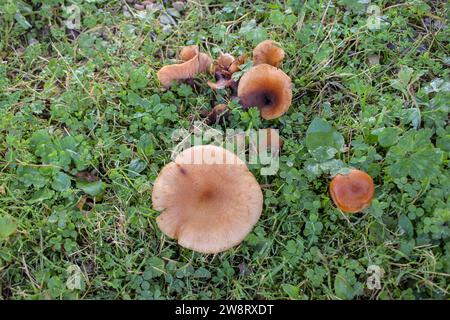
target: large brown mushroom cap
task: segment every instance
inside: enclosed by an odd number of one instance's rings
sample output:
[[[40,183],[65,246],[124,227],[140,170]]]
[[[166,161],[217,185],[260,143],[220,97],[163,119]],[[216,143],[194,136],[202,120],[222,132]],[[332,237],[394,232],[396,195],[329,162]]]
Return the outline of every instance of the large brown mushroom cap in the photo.
[[[277,45],[271,40],[265,40],[256,46],[253,51],[253,65],[266,64],[273,65],[271,66],[277,67],[280,65],[285,55],[284,50]]]
[[[291,79],[281,70],[267,64],[261,64],[253,67],[241,77],[238,88],[238,96],[241,104],[245,109],[254,106],[259,108],[261,115],[264,119],[272,119],[282,116],[289,108],[292,101],[292,86]]]
[[[189,148],[178,155],[175,160],[164,167],[155,181],[152,195],[153,209],[165,211],[157,218],[157,223],[161,230],[170,237],[176,239],[181,246],[203,253],[217,253],[228,249],[239,244],[251,230],[261,215],[263,203],[263,196],[260,186],[243,161],[231,152],[216,146],[208,145]]]
[[[194,77],[194,75],[200,72],[204,72],[208,70],[212,62],[212,60],[207,54],[199,52],[198,46],[192,45],[183,48],[180,53],[180,57],[184,62],[179,64],[175,64],[169,65],[163,67],[157,72],[157,76],[159,80],[165,88],[169,88],[173,81],[190,79]]]
[[[330,194],[336,206],[344,212],[351,213],[357,213],[369,207],[374,196],[374,186],[373,179],[366,173],[360,170],[355,169],[351,169],[347,175],[341,174],[336,175],[331,182],[330,187]]]

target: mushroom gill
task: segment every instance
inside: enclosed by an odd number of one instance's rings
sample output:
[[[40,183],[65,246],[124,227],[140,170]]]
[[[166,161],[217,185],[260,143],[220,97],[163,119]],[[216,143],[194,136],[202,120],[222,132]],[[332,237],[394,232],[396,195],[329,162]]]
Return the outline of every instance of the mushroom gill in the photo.
[[[267,64],[261,64],[253,67],[241,77],[238,88],[238,95],[240,104],[245,108],[257,106],[260,111],[261,115],[264,119],[272,119],[282,116],[289,108],[292,101],[292,86],[291,79],[281,70]]]

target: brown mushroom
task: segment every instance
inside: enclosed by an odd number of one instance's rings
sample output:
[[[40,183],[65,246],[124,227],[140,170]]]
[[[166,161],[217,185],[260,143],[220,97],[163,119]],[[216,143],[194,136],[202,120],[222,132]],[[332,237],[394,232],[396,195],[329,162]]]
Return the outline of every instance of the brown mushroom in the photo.
[[[292,101],[292,86],[291,79],[281,70],[267,64],[260,64],[252,68],[241,77],[238,87],[238,95],[240,103],[244,108],[247,108],[255,106],[259,108],[261,115],[264,119],[274,119],[286,113],[290,106]]]
[[[218,253],[240,244],[258,220],[261,214],[263,205],[263,196],[260,186],[243,161],[233,153],[223,148],[211,145],[203,145],[186,149],[177,156],[174,161],[166,165],[159,174],[154,184],[152,195],[153,209],[163,211],[156,219],[158,226],[166,235],[177,240],[181,246],[203,253]]]
[[[276,45],[276,43],[271,40],[265,40],[256,46],[253,51],[253,65],[255,66],[261,64],[268,64],[278,68],[284,58],[285,54],[283,49]]]
[[[247,55],[245,54],[242,55],[233,61],[231,65],[229,66],[228,71],[232,74],[238,71],[240,71],[240,65],[244,64],[245,63],[247,59]]]
[[[355,169],[351,169],[348,174],[338,174],[332,179],[329,190],[333,201],[338,208],[347,213],[357,213],[369,207],[374,196],[374,185],[373,180],[370,175],[360,170]]]
[[[228,87],[233,87],[237,82],[231,78],[233,72],[229,71],[232,68],[237,71],[240,64],[241,58],[236,59],[231,55],[227,53],[221,53],[218,59],[213,63],[214,67],[213,68],[214,74],[216,81],[215,83],[211,81],[207,81],[208,86],[214,90],[220,89],[224,89]]]
[[[173,81],[190,79],[194,77],[194,75],[200,72],[204,72],[208,70],[213,60],[206,54],[199,52],[198,46],[194,45],[192,46],[184,47],[180,53],[180,58],[185,62],[178,64],[168,65],[163,67],[157,72],[157,76],[159,80],[165,88],[169,88]]]
[[[211,112],[208,112],[205,116],[206,120],[206,124],[211,125],[217,123],[222,119],[226,118],[230,114],[230,110],[229,110],[227,105],[225,104],[218,104],[213,108]]]

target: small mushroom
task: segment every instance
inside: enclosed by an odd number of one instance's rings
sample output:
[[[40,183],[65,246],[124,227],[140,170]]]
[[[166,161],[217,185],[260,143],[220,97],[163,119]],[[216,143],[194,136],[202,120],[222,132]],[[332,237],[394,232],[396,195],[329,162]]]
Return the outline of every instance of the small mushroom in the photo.
[[[220,70],[228,70],[228,69],[230,66],[235,60],[235,59],[231,54],[225,53],[221,53],[217,61],[216,62],[216,68]]]
[[[230,114],[230,110],[229,110],[227,105],[225,104],[217,104],[212,110],[212,111],[205,115],[206,120],[206,124],[211,125],[217,123],[222,119],[226,118]]]
[[[207,82],[208,86],[214,90],[220,89],[224,89],[228,87],[233,87],[237,83],[231,77],[234,72],[239,70],[239,66],[242,62],[242,56],[236,59],[231,55],[227,53],[221,53],[219,57],[213,64],[214,65],[213,69],[216,82],[209,81]],[[236,70],[231,73],[231,69]]]
[[[208,70],[212,62],[212,60],[207,54],[199,52],[198,46],[194,45],[192,46],[184,47],[180,53],[180,58],[185,62],[178,64],[168,65],[163,67],[157,72],[157,76],[160,81],[165,88],[169,88],[173,81],[186,80],[194,77],[194,75],[200,72],[204,72]]]
[[[292,101],[292,86],[291,79],[281,70],[267,64],[261,64],[253,67],[241,77],[238,87],[238,95],[240,103],[244,108],[247,108],[255,106],[259,108],[261,115],[264,119],[274,119],[281,116],[288,111]]]
[[[242,55],[233,61],[233,62],[228,69],[228,71],[232,74],[238,71],[240,71],[240,65],[245,63],[247,59],[247,55],[245,54]]]
[[[223,148],[211,145],[203,145],[189,148],[180,153],[175,160],[164,167],[158,176],[154,184],[152,195],[153,209],[164,212],[155,219],[161,231],[170,237],[178,240],[179,245],[203,253],[218,253],[240,244],[259,219],[263,205],[263,196],[260,186],[243,161],[233,153]]]
[[[337,207],[347,213],[357,213],[369,207],[374,196],[374,186],[373,179],[366,173],[360,170],[355,169],[351,169],[348,174],[337,174],[332,180],[329,188],[332,199]]]
[[[278,68],[284,58],[285,54],[283,49],[278,46],[271,40],[265,40],[256,46],[253,51],[253,65],[255,66],[261,64],[268,64]]]

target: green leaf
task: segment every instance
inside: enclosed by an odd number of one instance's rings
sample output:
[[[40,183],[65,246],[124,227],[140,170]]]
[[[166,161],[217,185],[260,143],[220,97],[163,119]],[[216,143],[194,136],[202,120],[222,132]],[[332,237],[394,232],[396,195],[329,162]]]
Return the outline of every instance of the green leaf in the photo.
[[[130,80],[130,86],[132,90],[136,90],[144,88],[148,85],[149,81],[147,78],[147,75],[144,69],[140,67],[140,69],[133,70],[131,73]]]
[[[411,238],[414,234],[414,228],[409,218],[405,215],[401,215],[399,218],[398,224],[401,229],[407,234],[407,236]]]
[[[164,272],[164,270],[165,264],[163,260],[157,257],[152,257],[147,261],[147,265],[151,268],[148,270],[152,270],[153,276],[159,276],[163,274]]]
[[[284,292],[292,299],[299,299],[299,288],[290,284],[282,284],[281,286]]]
[[[11,216],[7,215],[6,216],[0,217],[0,240],[6,239],[16,231],[17,227],[16,221],[11,217]]]
[[[270,13],[270,14],[269,18],[272,24],[280,26],[281,25],[282,25],[285,19],[285,16],[281,11],[277,10],[272,10]]]
[[[413,69],[407,66],[403,66],[405,67],[402,67],[398,74],[398,77],[402,85],[407,86],[411,80],[413,75],[414,71]]]
[[[390,127],[386,128],[382,128],[372,131],[372,134],[377,135],[380,146],[385,147],[389,147],[397,143],[399,138],[399,129],[395,127]]]
[[[129,170],[128,175],[130,178],[134,178],[138,176],[147,166],[147,162],[144,161],[138,158],[132,160],[131,161],[128,168]]]
[[[335,278],[334,285],[335,295],[342,299],[353,299],[354,295],[354,291],[352,286],[350,284],[346,276],[346,274],[342,273],[338,273]]]
[[[19,25],[25,29],[28,29],[32,27],[32,26],[26,19],[23,15],[18,12],[15,15],[15,19],[19,24]]]
[[[305,142],[309,152],[318,160],[327,160],[333,158],[335,154],[341,151],[344,145],[344,140],[343,136],[332,127],[326,120],[319,118],[315,118],[311,123],[307,130],[306,135]]]
[[[202,267],[201,267],[197,269],[194,274],[193,277],[198,278],[203,278],[208,279],[206,278],[211,278],[211,274],[206,268]]]
[[[107,185],[100,180],[99,181],[91,182],[83,182],[81,181],[77,182],[77,187],[87,194],[94,197],[99,195],[103,193]]]
[[[137,144],[137,148],[138,152],[146,156],[151,156],[154,152],[155,151],[154,144],[152,140],[150,135],[146,134],[145,134],[141,136],[138,143]]]
[[[397,178],[401,178],[405,176],[409,176],[416,180],[429,179],[434,177],[440,175],[440,165],[443,160],[443,152],[439,149],[434,147],[430,140],[432,133],[430,129],[422,129],[418,131],[411,129],[402,136],[396,145],[390,148],[386,156],[386,162],[388,166],[386,169],[388,174],[392,177]]]
[[[244,23],[239,32],[239,34],[244,36],[247,40],[252,42],[255,45],[259,43],[268,38],[268,34],[266,29],[264,27],[258,26],[257,27],[256,21],[257,20],[253,19],[249,21],[245,23]]]
[[[62,191],[66,191],[70,186],[71,185],[71,181],[70,177],[66,174],[62,172],[59,172],[54,178],[53,180],[52,187],[54,190],[62,192]]]

